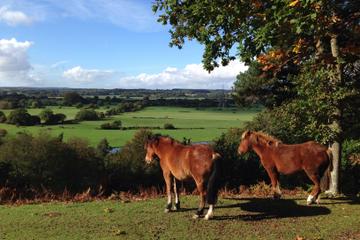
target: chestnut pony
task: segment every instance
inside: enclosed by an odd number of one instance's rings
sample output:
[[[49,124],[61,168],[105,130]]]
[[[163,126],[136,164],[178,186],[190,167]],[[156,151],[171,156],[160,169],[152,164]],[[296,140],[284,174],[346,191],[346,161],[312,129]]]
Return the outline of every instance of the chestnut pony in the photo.
[[[260,132],[245,131],[242,135],[240,144],[238,148],[238,153],[241,154],[245,153],[252,149],[260,158],[262,164],[270,177],[275,199],[281,196],[281,193],[278,180],[279,173],[287,175],[303,170],[315,185],[307,200],[308,205],[314,202],[319,203],[319,195],[321,191],[320,182],[323,188],[327,188],[329,183],[330,177],[329,171],[332,171],[332,157],[330,149],[318,143],[311,141],[299,144],[284,144],[279,140]]]
[[[150,164],[156,155],[160,160],[160,164],[166,184],[166,189],[168,200],[165,212],[170,212],[172,204],[171,190],[173,185],[175,200],[174,210],[178,210],[180,208],[180,204],[178,192],[176,184],[176,180],[185,180],[194,179],[200,195],[200,205],[194,217],[195,218],[202,216],[204,211],[205,201],[209,204],[209,208],[205,218],[207,220],[213,216],[213,208],[217,198],[217,186],[216,182],[218,167],[217,160],[221,157],[208,145],[203,144],[189,145],[184,145],[169,137],[158,135],[156,135],[149,138],[145,145],[146,153],[145,161]]]

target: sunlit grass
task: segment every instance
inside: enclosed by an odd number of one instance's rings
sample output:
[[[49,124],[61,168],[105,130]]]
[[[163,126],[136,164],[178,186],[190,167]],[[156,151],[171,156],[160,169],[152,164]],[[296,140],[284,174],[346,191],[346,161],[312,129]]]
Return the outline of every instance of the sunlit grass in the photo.
[[[138,130],[103,130],[99,128],[102,123],[117,120],[121,120],[124,127],[146,127],[163,128],[164,123],[171,123],[178,129],[174,130],[155,129],[152,131],[170,135],[179,140],[186,138],[190,138],[193,142],[204,141],[211,141],[229,128],[234,127],[241,127],[245,121],[250,121],[260,109],[244,109],[240,110],[234,109],[219,110],[215,109],[202,109],[174,107],[149,107],[139,111],[113,116],[101,121],[85,121],[78,124],[59,125],[49,126],[41,126],[17,127],[13,125],[5,124],[0,124],[0,128],[5,129],[12,135],[23,131],[35,134],[43,131],[55,136],[63,133],[65,139],[76,137],[84,138],[88,140],[90,144],[95,145],[103,138],[106,138],[112,146],[123,146],[134,134]],[[55,113],[62,113],[66,115],[68,120],[74,118],[79,109],[71,107],[51,107]],[[44,109],[28,109],[29,113],[35,115],[39,114]],[[8,110],[2,110],[7,114],[11,111]],[[106,111],[106,109],[97,109],[97,111]]]
[[[288,198],[283,200],[261,199],[254,198],[226,199],[220,198],[215,212],[215,219],[208,221],[202,219],[194,220],[192,216],[198,203],[198,196],[187,196],[182,198],[182,211],[165,214],[163,210],[166,200],[163,198],[126,203],[115,201],[99,201],[84,203],[51,203],[16,206],[0,206],[0,239],[228,239],[295,239],[299,237],[307,239],[338,239],[342,236],[351,236],[359,233],[360,225],[360,205],[347,199],[323,200],[323,205],[306,206],[305,199]]]

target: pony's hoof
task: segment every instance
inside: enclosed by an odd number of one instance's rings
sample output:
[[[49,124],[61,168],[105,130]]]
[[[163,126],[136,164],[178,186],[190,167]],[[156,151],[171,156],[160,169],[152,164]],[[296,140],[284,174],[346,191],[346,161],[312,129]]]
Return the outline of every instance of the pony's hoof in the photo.
[[[176,203],[173,207],[172,209],[175,211],[181,210],[180,209],[180,203]]]
[[[213,218],[213,215],[209,215],[207,214],[204,218],[204,220],[209,220]]]
[[[169,213],[170,211],[170,209],[166,208],[165,207],[164,213]]]
[[[196,214],[194,214],[192,218],[195,219],[199,219],[200,217],[200,215]]]
[[[320,198],[316,199],[315,203],[318,204],[320,204]]]
[[[307,199],[307,205],[310,205],[314,203],[314,197],[311,195],[309,195]]]
[[[334,198],[336,195],[333,191],[329,190],[327,190],[323,193],[327,196],[326,197],[330,198]]]

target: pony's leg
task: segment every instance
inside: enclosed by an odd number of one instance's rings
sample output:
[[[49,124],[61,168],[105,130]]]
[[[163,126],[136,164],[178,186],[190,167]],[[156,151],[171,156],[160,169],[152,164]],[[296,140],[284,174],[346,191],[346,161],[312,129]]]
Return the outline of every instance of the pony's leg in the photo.
[[[180,209],[180,205],[179,194],[177,186],[177,181],[175,177],[173,179],[174,191],[175,199],[175,203],[174,210],[178,210]]]
[[[273,195],[274,199],[278,199],[281,198],[281,193],[279,181],[278,182],[279,175],[278,171],[274,168],[267,168],[266,170],[270,178],[273,192]]]
[[[204,218],[206,220],[208,220],[213,217],[213,207],[214,205],[213,204],[209,204],[209,208],[207,213]]]
[[[309,172],[305,170],[308,176],[314,184],[314,187],[307,199],[307,205],[309,205],[315,202],[316,199],[316,203],[319,203],[319,196],[321,191],[320,188],[320,178],[318,174]]]
[[[201,181],[197,182],[196,181],[197,188],[199,192],[200,196],[200,202],[198,210],[197,209],[195,216],[194,214],[193,218],[198,218],[202,216],[204,211],[205,203],[206,194],[204,186],[204,183]]]
[[[163,175],[165,180],[166,186],[167,199],[167,203],[166,207],[164,211],[166,213],[170,212],[172,204],[171,189],[171,173],[167,171],[165,172],[164,170]]]

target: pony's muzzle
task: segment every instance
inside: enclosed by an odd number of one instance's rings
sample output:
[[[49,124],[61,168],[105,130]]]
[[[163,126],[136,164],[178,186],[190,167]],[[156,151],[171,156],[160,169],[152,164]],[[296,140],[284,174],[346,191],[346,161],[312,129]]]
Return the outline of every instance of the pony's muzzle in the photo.
[[[147,156],[145,157],[145,161],[148,165],[149,164],[152,162],[152,158]]]

